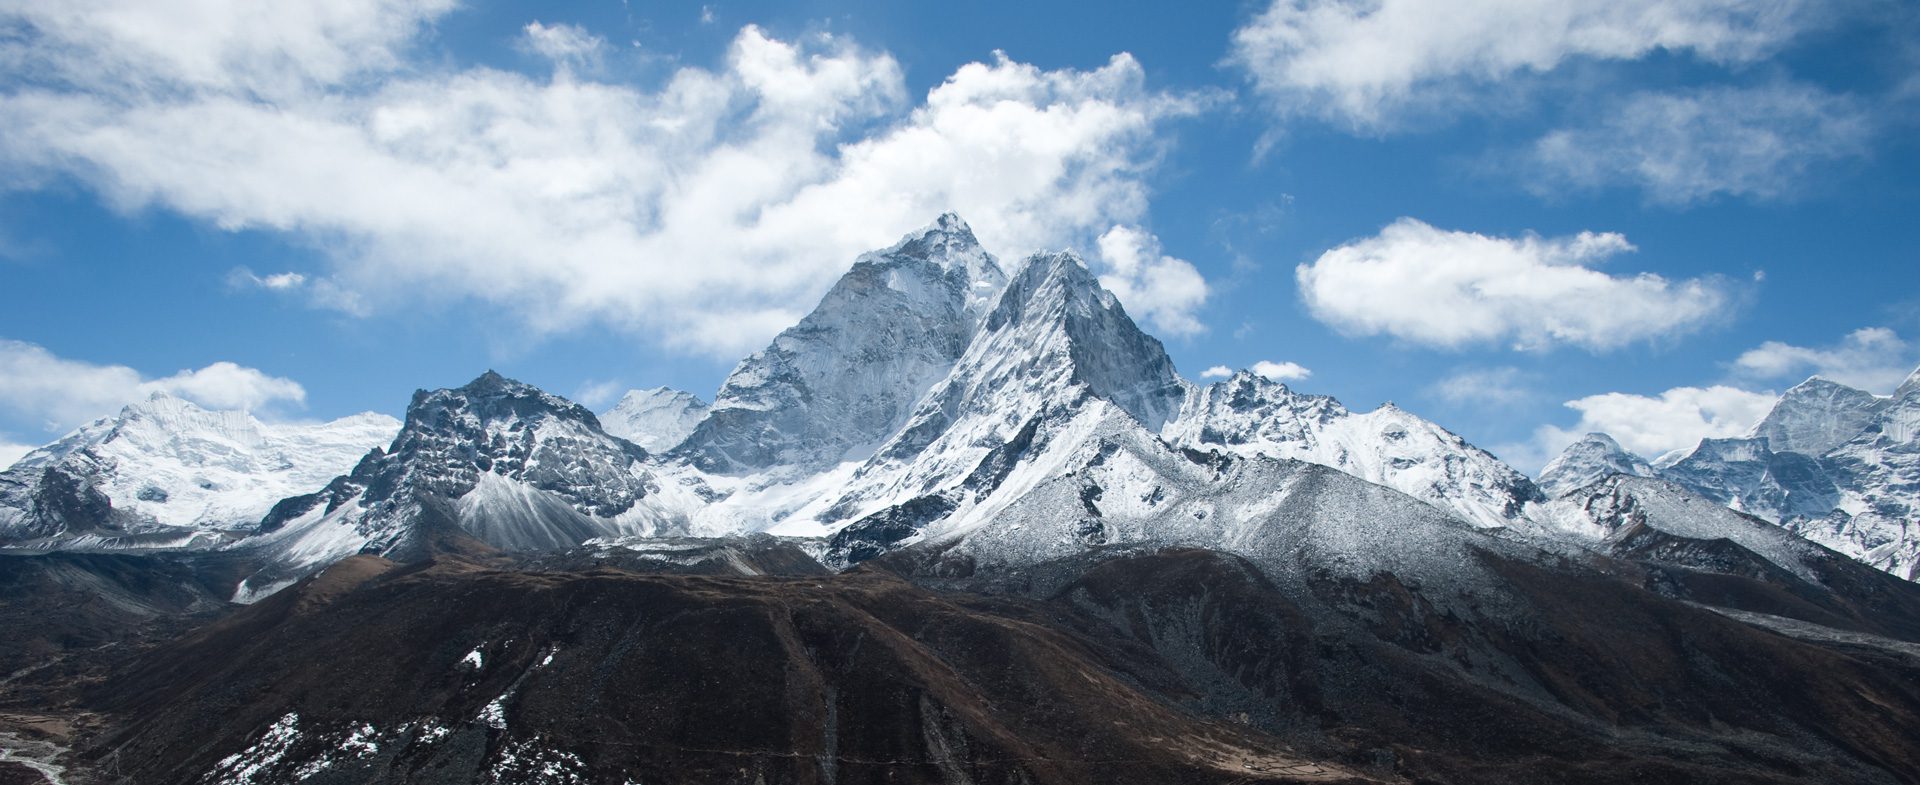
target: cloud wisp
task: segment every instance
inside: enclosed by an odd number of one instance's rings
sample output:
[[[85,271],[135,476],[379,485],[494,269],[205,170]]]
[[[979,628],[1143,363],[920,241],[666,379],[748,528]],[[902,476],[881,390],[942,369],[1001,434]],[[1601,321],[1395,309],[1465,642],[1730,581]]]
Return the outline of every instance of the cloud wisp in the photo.
[[[1409,118],[1481,105],[1494,85],[1510,91],[1519,78],[1552,72],[1570,61],[1634,61],[1658,52],[1682,53],[1718,65],[1748,63],[1770,55],[1810,23],[1801,2],[1748,3],[1729,0],[1493,0],[1469,3],[1438,3],[1415,0],[1277,0],[1234,34],[1230,62],[1244,71],[1255,89],[1282,117],[1313,116],[1367,132],[1393,131]]]
[[[1523,157],[1529,171],[1528,188],[1547,196],[1567,189],[1588,190],[1619,186],[1639,188],[1651,202],[1681,207],[1721,196],[1775,199],[1791,198],[1821,166],[1867,154],[1873,127],[1871,116],[1857,100],[1804,85],[1782,84],[1755,88],[1714,88],[1682,92],[1638,93],[1614,102],[1592,126],[1554,130],[1538,139]]]

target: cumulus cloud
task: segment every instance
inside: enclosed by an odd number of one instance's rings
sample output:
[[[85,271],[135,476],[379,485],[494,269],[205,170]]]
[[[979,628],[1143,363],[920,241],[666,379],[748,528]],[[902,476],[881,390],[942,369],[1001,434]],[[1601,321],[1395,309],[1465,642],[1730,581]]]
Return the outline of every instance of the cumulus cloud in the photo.
[[[1311,376],[1312,371],[1296,363],[1288,361],[1282,362],[1275,362],[1262,360],[1253,364],[1250,368],[1254,373],[1274,381],[1297,380],[1305,379]]]
[[[182,397],[209,408],[249,410],[283,403],[297,405],[304,403],[306,390],[296,382],[223,360],[196,370],[182,370],[169,376],[149,379],[128,366],[96,364],[63,358],[33,343],[0,339],[0,410],[42,423],[48,431],[64,431],[113,412],[123,405],[161,392]]]
[[[1128,310],[1147,319],[1161,331],[1183,336],[1196,334],[1206,329],[1193,313],[1205,302],[1209,286],[1190,262],[1164,254],[1156,237],[1134,226],[1113,226],[1097,239],[1102,266],[1100,283],[1114,293]]]
[[[1516,349],[1540,349],[1561,343],[1602,351],[1639,341],[1689,332],[1726,311],[1734,299],[1727,283],[1713,278],[1672,281],[1651,273],[1615,277],[1590,266],[1635,248],[1621,234],[1584,232],[1570,237],[1544,238],[1530,234],[1512,239],[1441,229],[1404,217],[1376,234],[1332,249],[1295,271],[1301,294],[1314,317],[1345,332],[1361,335],[1389,335],[1415,343],[1445,347],[1509,340]]]
[[[1442,400],[1453,405],[1500,406],[1515,404],[1532,399],[1537,394],[1531,387],[1533,380],[1529,375],[1515,367],[1495,367],[1491,368],[1465,368],[1457,370],[1432,385],[1429,392]]]
[[[1203,370],[1201,373],[1202,378],[1227,378],[1233,375],[1233,369],[1225,365],[1216,365]]]
[[[968,218],[989,248],[1006,257],[1041,248],[1089,245],[1112,226],[1138,223],[1148,204],[1143,177],[1161,152],[1155,132],[1166,119],[1199,111],[1203,100],[1148,90],[1140,64],[1123,53],[1095,70],[1046,70],[1001,56],[961,67],[915,102],[893,57],[826,34],[781,41],[754,27],[742,28],[718,67],[683,67],[649,89],[557,72],[547,79],[478,67],[453,69],[409,55],[409,45],[451,2],[386,0],[276,2],[269,11],[231,0],[161,10],[130,1],[101,4],[39,4],[0,11],[0,22],[28,32],[0,40],[0,64],[14,86],[0,93],[0,172],[18,182],[78,178],[122,209],[163,208],[228,229],[280,231],[327,249],[329,269],[305,282],[314,301],[358,314],[407,307],[426,297],[470,299],[495,304],[538,336],[600,322],[685,350],[737,356],[789,324],[863,251],[884,246],[950,208]],[[526,31],[550,52],[575,51],[576,32],[543,25]]]
[[[1526,157],[1534,176],[1529,187],[1547,193],[1569,186],[1582,189],[1622,186],[1641,188],[1652,202],[1681,206],[1723,195],[1769,199],[1788,197],[1819,166],[1867,153],[1872,127],[1870,114],[1858,100],[1802,85],[1783,84],[1754,88],[1716,88],[1674,93],[1638,93],[1611,105],[1598,122],[1588,127],[1554,130],[1535,142]]]
[[[1747,63],[1771,54],[1807,24],[1801,1],[1760,3],[1724,0],[1486,0],[1469,3],[1437,3],[1424,0],[1278,0],[1234,34],[1230,61],[1246,71],[1256,90],[1284,114],[1318,116],[1368,130],[1396,126],[1408,113],[1471,105],[1466,98],[1489,86],[1511,82],[1515,77],[1549,72],[1572,60],[1623,61],[1639,59],[1657,51],[1685,53],[1711,63]]]
[[[1835,345],[1820,348],[1798,346],[1776,341],[1768,341],[1741,354],[1734,362],[1734,370],[1741,375],[1761,380],[1785,380],[1798,375],[1817,375],[1833,381],[1884,395],[1890,393],[1920,365],[1920,351],[1892,330],[1884,327],[1871,327],[1853,331]]]

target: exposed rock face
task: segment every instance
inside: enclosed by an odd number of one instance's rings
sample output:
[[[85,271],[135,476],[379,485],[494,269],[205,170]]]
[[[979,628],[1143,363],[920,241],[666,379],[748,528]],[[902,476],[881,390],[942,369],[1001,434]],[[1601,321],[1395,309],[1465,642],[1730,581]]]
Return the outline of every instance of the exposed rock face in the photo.
[[[596,416],[579,405],[490,371],[461,388],[416,392],[402,430],[389,449],[370,452],[354,469],[315,494],[285,500],[261,522],[261,535],[244,546],[268,551],[280,569],[259,575],[252,585],[262,587],[355,553],[397,554],[421,548],[424,539],[459,532],[489,546],[513,550],[563,549],[595,537],[663,532],[669,523],[641,502],[656,489],[643,465],[646,451],[601,429]]]
[[[1817,458],[1848,441],[1865,429],[1891,401],[1868,392],[1814,377],[1788,390],[1765,418],[1749,432],[1748,437],[1765,439],[1769,449],[1777,453],[1790,452]]]
[[[1835,511],[1822,517],[1810,516],[1787,521],[1787,527],[1811,539],[1908,579],[1920,579],[1920,381],[1919,370],[1900,387],[1895,396],[1860,433],[1827,454],[1821,462],[1840,492]]]
[[[1277,546],[1253,560],[1205,550],[1134,551],[1121,547],[969,576],[919,574],[920,549],[892,552],[882,561],[939,592],[876,569],[790,579],[665,575],[610,568],[446,561],[415,570],[359,556],[144,657],[87,693],[87,707],[109,719],[75,762],[92,773],[148,784],[293,779],[308,771],[357,782],[623,782],[640,776],[689,783],[783,782],[1031,783],[1466,782],[1899,783],[1920,759],[1907,733],[1920,716],[1911,645],[1885,637],[1884,619],[1833,617],[1875,632],[1798,623],[1779,615],[1699,607],[1703,597],[1810,612],[1765,577],[1717,573],[1719,583],[1632,584],[1636,576],[1673,576],[1624,558],[1597,567],[1533,559],[1455,521],[1487,584],[1466,585],[1423,567],[1381,571],[1419,540],[1324,540],[1301,508],[1279,510],[1248,533]],[[1913,609],[1919,588],[1857,566],[1895,606]],[[1326,468],[1297,463],[1308,476],[1417,502]],[[1332,559],[1358,556],[1359,570]]]
[[[1774,452],[1765,438],[1706,439],[1683,458],[1659,472],[1660,476],[1727,506],[1775,521],[1798,517],[1823,515],[1837,504],[1838,492],[1824,467],[1816,458],[1792,452]]]
[[[1915,433],[1920,414],[1920,371],[1915,372],[1887,399],[1815,377],[1791,389],[1747,438],[1705,439],[1697,446],[1655,463],[1658,476],[1733,509],[1758,516],[1864,562],[1909,579],[1920,578],[1920,452]]]
[[[799,324],[781,333],[767,348],[744,360],[726,380],[706,417],[678,451],[703,472],[734,474],[785,466],[817,470],[865,453],[898,429],[919,397],[947,374],[966,347],[985,308],[1004,283],[1004,275],[959,217],[948,214],[891,248],[864,255]]]
[[[1274,734],[1180,710],[1186,687],[1164,666],[1108,632],[1038,623],[1032,607],[928,592],[879,573],[789,580],[646,575],[616,570],[539,572],[442,565],[402,576],[390,565],[357,557],[161,652],[98,694],[102,708],[140,717],[96,749],[122,749],[116,775],[153,784],[232,780],[245,771],[256,781],[292,781],[313,770],[357,782],[731,782],[1242,783],[1252,770],[1268,781],[1354,783],[1380,781],[1292,748]],[[232,704],[237,694],[283,696]]]

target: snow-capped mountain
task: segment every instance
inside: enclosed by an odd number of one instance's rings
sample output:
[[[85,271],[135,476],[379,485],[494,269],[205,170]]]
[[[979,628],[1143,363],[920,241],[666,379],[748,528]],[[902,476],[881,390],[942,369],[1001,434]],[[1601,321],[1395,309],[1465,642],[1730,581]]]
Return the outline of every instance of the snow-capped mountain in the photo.
[[[322,491],[283,500],[259,523],[259,535],[240,546],[268,552],[275,566],[250,583],[253,590],[358,552],[402,556],[426,546],[431,538],[460,532],[493,547],[526,550],[569,548],[594,537],[679,533],[674,524],[641,501],[658,490],[642,463],[647,454],[635,444],[605,432],[593,414],[577,404],[489,371],[463,387],[415,393],[402,428],[388,449],[369,452],[349,473],[335,478]]]
[[[1890,405],[1892,399],[1878,397],[1869,392],[1830,381],[1816,376],[1786,391],[1766,416],[1749,431],[1748,438],[1764,438],[1769,449],[1776,453],[1789,452],[1818,457],[1847,442],[1867,427],[1878,413]]]
[[[377,451],[319,493],[286,499],[265,517],[254,542],[284,567],[274,579],[356,552],[405,553],[434,531],[456,531],[496,547],[517,550],[568,548],[592,538],[686,534],[710,536],[758,532],[831,538],[828,559],[843,565],[925,538],[927,532],[969,531],[994,521],[1037,489],[1096,469],[1110,486],[1140,486],[1150,509],[1223,459],[1313,463],[1392,488],[1476,527],[1534,530],[1528,510],[1546,500],[1527,478],[1442,428],[1391,405],[1364,414],[1247,373],[1202,387],[1181,379],[1159,341],[1143,332],[1073,253],[1043,253],[1024,259],[1010,279],[956,216],[947,215],[889,248],[862,256],[806,317],[737,367],[703,416],[697,398],[665,389],[631,393],[602,422],[572,403],[490,373],[464,388],[418,394],[390,451]],[[650,454],[618,436],[623,433],[663,450]]]
[[[355,552],[405,556],[466,539],[504,550],[556,550],[635,537],[773,534],[822,538],[826,561],[840,567],[914,544],[1027,543],[1040,554],[1110,542],[1192,544],[1243,536],[1233,527],[1269,517],[1272,507],[1322,510],[1331,520],[1378,514],[1375,526],[1404,527],[1432,518],[1520,537],[1572,538],[1584,547],[1603,540],[1544,493],[1586,500],[1612,477],[1658,475],[1713,503],[1780,520],[1818,520],[1836,549],[1902,564],[1902,499],[1912,498],[1912,409],[1822,381],[1799,386],[1746,439],[1709,440],[1659,471],[1599,433],[1572,446],[1535,483],[1461,437],[1391,404],[1364,413],[1247,372],[1204,387],[1181,379],[1160,343],[1140,329],[1082,261],[1070,252],[1035,254],[1006,275],[959,218],[947,215],[889,248],[863,255],[805,318],[734,369],[710,408],[688,393],[661,388],[630,392],[601,419],[572,402],[490,372],[461,388],[417,393],[392,444],[325,478],[312,471],[222,525],[258,520],[257,532],[239,545],[271,563],[243,591],[256,593]],[[114,530],[142,502],[141,490],[95,481],[94,453],[50,448],[24,462],[36,484],[13,479],[14,523],[72,520]],[[1827,460],[1768,448],[1771,440],[1820,445],[1864,415],[1871,420]],[[235,419],[201,429],[224,434],[257,427]],[[129,449],[164,451],[155,440],[122,439]]]
[[[676,446],[686,439],[709,411],[708,404],[693,394],[665,387],[629,391],[609,410],[599,415],[600,422],[608,433],[628,440],[651,452],[663,452]]]
[[[1449,431],[1389,403],[1371,412],[1353,413],[1330,397],[1300,394],[1251,372],[1243,371],[1228,379],[1203,388],[1191,388],[1180,415],[1163,432],[1175,446],[1299,460],[1325,465],[1398,490],[1449,511],[1478,526],[1494,528],[1528,528],[1527,506],[1546,499],[1527,477]]]
[[[1543,468],[1536,482],[1539,488],[1551,498],[1558,498],[1616,474],[1637,477],[1650,477],[1655,475],[1655,469],[1644,460],[1621,447],[1611,436],[1603,433],[1590,433],[1571,445]]]
[[[1277,578],[1330,573],[1360,581],[1384,569],[1406,579],[1453,586],[1488,586],[1493,581],[1469,576],[1479,571],[1474,550],[1527,551],[1521,543],[1495,538],[1444,510],[1400,492],[1323,465],[1296,460],[1184,450],[1170,446],[1109,405],[1095,401],[1072,442],[1056,446],[1048,473],[1034,478],[990,518],[952,518],[927,526],[899,556],[914,564],[916,574],[957,576],[990,575],[1106,549],[1204,548],[1229,552],[1267,568]]]
[[[969,341],[891,430],[844,462],[809,472],[805,463],[774,466],[752,475],[692,474],[703,464],[696,455],[690,464],[663,470],[681,477],[674,485],[696,488],[711,501],[688,513],[701,533],[760,530],[821,537],[845,528],[856,538],[883,521],[895,531],[911,518],[911,531],[934,520],[985,516],[1047,472],[1053,449],[1083,436],[1083,416],[1099,417],[1109,410],[1137,422],[1163,422],[1175,412],[1184,392],[1160,343],[1140,331],[1076,256],[1063,253],[1032,256],[969,330]],[[831,296],[808,319],[843,319],[820,312],[845,306]],[[859,367],[858,356],[829,361]],[[852,352],[867,353],[865,344],[854,343]],[[688,445],[707,432],[705,423]],[[1095,402],[1106,408],[1089,415]],[[669,461],[689,451],[684,445]]]
[[[1825,467],[1817,458],[1793,452],[1771,451],[1768,438],[1705,439],[1679,460],[1660,470],[1658,475],[1728,507],[1776,522],[1799,516],[1823,515],[1837,504],[1837,490]]]
[[[938,518],[959,526],[980,524],[1042,480],[1061,472],[1101,421],[1119,421],[1146,434],[1174,414],[1183,391],[1161,344],[1138,329],[1112,294],[1102,289],[1078,257],[1060,252],[1030,257],[1011,282],[952,371],[924,397],[904,426],[852,475],[846,491],[833,494],[816,518],[827,525],[852,520],[837,539],[837,548],[866,535],[877,525],[896,532],[905,515],[922,525]]]
[[[1920,423],[1920,373],[1918,369],[1888,398],[1815,377],[1789,390],[1744,438],[1705,439],[1691,449],[1676,451],[1651,464],[1651,474],[1685,489],[1691,495],[1779,525],[1838,552],[1911,580],[1920,576],[1920,448],[1916,444],[1916,423]],[[1542,473],[1541,484],[1564,494],[1580,485],[1567,480],[1567,466],[1591,466],[1578,477],[1641,473],[1620,465],[1590,461],[1592,436],[1570,447]],[[1621,452],[1625,459],[1629,465],[1639,459]]]
[[[723,384],[710,410],[677,451],[704,473],[743,474],[779,467],[813,471],[860,457],[897,430],[926,390],[946,376],[971,339],[975,326],[1004,284],[1004,274],[959,217],[949,214],[890,248],[863,255],[800,323],[780,334],[767,348],[743,360]]]
[[[1693,567],[1712,566],[1719,569],[1740,569],[1726,561],[1756,557],[1803,580],[1818,581],[1817,563],[1828,556],[1826,551],[1773,524],[1730,509],[1716,500],[1700,496],[1675,483],[1652,477],[1614,474],[1556,499],[1542,511],[1541,519],[1549,527],[1578,541],[1621,556],[1632,553]],[[1751,555],[1727,550],[1729,544]],[[1672,547],[1678,541],[1686,541],[1686,547]]]
[[[1858,434],[1832,450],[1820,461],[1838,489],[1838,499],[1831,513],[1788,520],[1785,525],[1807,538],[1908,579],[1920,579],[1920,370],[1916,370]]]
[[[400,423],[385,415],[366,413],[324,423],[265,423],[241,411],[210,411],[165,393],[157,393],[26,455],[0,476],[0,540],[66,539],[80,537],[92,545],[185,543],[197,532],[250,530],[279,499],[317,489],[350,467],[368,450],[391,439]]]

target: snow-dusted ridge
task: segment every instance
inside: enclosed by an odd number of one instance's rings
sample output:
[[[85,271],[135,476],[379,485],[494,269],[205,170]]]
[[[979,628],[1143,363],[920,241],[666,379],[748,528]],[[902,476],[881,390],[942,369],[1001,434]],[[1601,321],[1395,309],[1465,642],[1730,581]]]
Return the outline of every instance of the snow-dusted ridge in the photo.
[[[1537,484],[1549,497],[1558,498],[1616,474],[1637,477],[1654,477],[1655,469],[1644,460],[1621,447],[1612,437],[1603,433],[1589,433],[1569,447],[1545,466],[1537,479]]]
[[[1444,429],[1393,406],[1356,414],[1327,397],[1303,395],[1248,373],[1205,387],[1181,379],[1159,341],[1143,332],[1080,259],[1070,252],[1035,254],[1006,276],[957,217],[948,215],[890,248],[864,255],[801,322],[739,365],[695,425],[687,426],[698,400],[666,389],[633,393],[602,421],[565,400],[490,374],[462,388],[417,394],[400,437],[321,493],[283,502],[249,544],[277,554],[286,571],[307,569],[353,552],[406,553],[438,520],[496,548],[539,550],[663,535],[722,536],[755,532],[828,539],[824,559],[841,566],[934,537],[995,529],[1011,509],[1043,509],[1027,497],[1092,471],[1114,486],[1158,487],[1162,499],[1180,497],[1217,452],[1243,461],[1320,464],[1411,496],[1398,507],[1433,505],[1428,515],[1456,518],[1480,528],[1533,529],[1527,511],[1546,500],[1527,478]],[[1099,504],[1107,513],[1161,520],[1153,502],[1136,511],[1108,495]],[[1197,505],[1231,505],[1253,498],[1215,488]],[[608,430],[672,448],[650,454]],[[562,462],[570,471],[541,475]]]
[[[1162,433],[1176,446],[1223,450],[1237,454],[1301,460],[1338,469],[1365,480],[1392,487],[1482,527],[1530,529],[1530,506],[1546,501],[1540,490],[1524,475],[1442,427],[1390,404],[1366,413],[1354,413],[1330,397],[1302,394],[1251,372],[1243,371],[1224,381],[1191,390],[1180,415]]]
[[[1905,579],[1920,579],[1920,369],[1887,398],[1816,377],[1788,390],[1762,420],[1743,437],[1704,439],[1695,447],[1666,455],[1649,466],[1622,451],[1602,459],[1589,439],[1573,445],[1542,473],[1541,482],[1563,496],[1592,481],[1615,474],[1658,476],[1702,499],[1763,520]]]
[[[659,490],[643,463],[647,453],[635,444],[604,432],[596,416],[575,403],[489,371],[463,387],[415,393],[403,427],[388,449],[369,452],[350,472],[335,478],[322,491],[283,500],[260,522],[259,535],[234,547],[262,549],[274,564],[247,583],[253,587],[311,570],[358,552],[406,558],[459,531],[490,546],[514,550],[566,549],[594,537],[673,533],[682,526],[642,501]]]
[[[214,533],[250,531],[281,498],[317,490],[373,448],[392,439],[400,424],[386,415],[366,413],[324,423],[266,423],[240,411],[210,411],[165,393],[157,393],[28,454],[0,475],[0,540],[72,547],[174,547],[220,540]]]
[[[1364,413],[1247,372],[1204,386],[1180,377],[1159,341],[1144,332],[1074,253],[1037,253],[1005,272],[960,219],[948,214],[889,248],[863,255],[806,317],[736,367],[711,404],[667,388],[631,392],[605,415],[490,371],[462,387],[418,392],[384,449],[362,441],[330,474],[252,501],[251,516],[225,522],[222,541],[174,541],[174,547],[226,547],[253,552],[269,564],[235,595],[252,599],[355,552],[408,558],[450,546],[541,552],[672,537],[723,537],[753,533],[812,538],[807,550],[836,568],[907,547],[970,566],[1027,563],[1115,545],[1212,547],[1284,565],[1304,548],[1359,571],[1383,566],[1381,553],[1437,575],[1473,547],[1614,548],[1613,533],[1653,528],[1678,539],[1729,539],[1796,575],[1794,535],[1722,507],[1774,518],[1825,544],[1893,570],[1913,565],[1912,500],[1920,482],[1912,436],[1920,425],[1920,382],[1909,382],[1896,399],[1877,399],[1825,382],[1798,386],[1749,438],[1705,444],[1663,466],[1646,464],[1600,433],[1581,440],[1534,481],[1446,429],[1391,404]],[[100,503],[95,473],[48,469],[87,451],[36,452],[39,496],[0,474],[0,497],[44,519],[99,520],[113,537],[126,534],[120,497]],[[196,430],[233,441],[257,425],[242,416],[200,412]],[[1770,440],[1823,445],[1864,417],[1867,424],[1819,459],[1767,448]],[[161,453],[164,441],[121,439],[129,447]]]
[[[710,405],[693,394],[664,387],[629,391],[609,410],[600,414],[599,418],[606,432],[628,440],[651,452],[663,452],[676,446],[686,439],[708,412]]]

